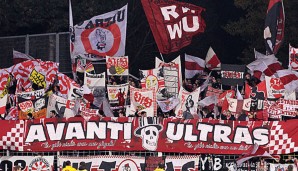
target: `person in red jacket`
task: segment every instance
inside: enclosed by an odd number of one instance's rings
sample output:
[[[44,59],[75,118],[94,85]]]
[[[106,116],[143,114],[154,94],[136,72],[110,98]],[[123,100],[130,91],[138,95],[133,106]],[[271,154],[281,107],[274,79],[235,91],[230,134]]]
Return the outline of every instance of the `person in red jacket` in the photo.
[[[125,92],[125,88],[122,93],[121,88],[119,88],[119,92],[116,94],[116,96],[118,99],[118,106],[124,106],[125,102],[125,97],[124,99]]]

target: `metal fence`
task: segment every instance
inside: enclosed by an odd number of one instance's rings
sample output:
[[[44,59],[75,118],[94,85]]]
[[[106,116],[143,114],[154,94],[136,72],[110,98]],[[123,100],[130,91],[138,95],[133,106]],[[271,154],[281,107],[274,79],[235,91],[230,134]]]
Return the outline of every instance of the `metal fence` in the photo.
[[[31,55],[33,57],[38,59],[50,61],[54,61],[59,63],[59,71],[65,73],[71,73],[71,62],[69,50],[69,32],[63,32],[61,33],[49,33],[45,34],[27,35],[20,36],[0,37],[0,52],[1,50],[0,57],[1,61],[0,64],[0,68],[5,68],[9,67],[13,65],[13,49],[20,52]]]

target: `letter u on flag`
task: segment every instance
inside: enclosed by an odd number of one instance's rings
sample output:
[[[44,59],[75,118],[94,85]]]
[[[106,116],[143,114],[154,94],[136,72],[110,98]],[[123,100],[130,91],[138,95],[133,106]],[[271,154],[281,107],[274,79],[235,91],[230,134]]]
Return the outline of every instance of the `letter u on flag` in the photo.
[[[178,2],[174,0],[162,0],[158,1],[146,0],[141,0],[142,4],[155,40],[159,49],[160,53],[166,54],[177,51],[183,47],[187,46],[191,43],[192,37],[200,33],[204,32],[206,26],[205,22],[201,16],[202,11],[205,11],[205,9],[201,7],[186,3],[182,2]]]

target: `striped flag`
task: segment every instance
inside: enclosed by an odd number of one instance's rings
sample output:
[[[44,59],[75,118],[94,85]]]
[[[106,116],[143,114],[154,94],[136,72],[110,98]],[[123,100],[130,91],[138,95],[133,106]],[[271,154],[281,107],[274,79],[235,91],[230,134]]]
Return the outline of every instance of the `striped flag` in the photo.
[[[213,47],[210,47],[207,53],[205,61],[206,65],[207,68],[211,70],[219,70],[221,67],[221,63],[219,59],[212,48]]]
[[[203,59],[193,56],[185,54],[185,77],[187,78],[191,78],[195,76],[196,74],[201,73],[202,73],[205,67],[205,61]]]
[[[255,77],[262,81],[265,79],[265,76],[269,76],[270,77],[274,75],[278,70],[282,70],[283,68],[278,60],[274,55],[270,55],[268,56],[255,51],[256,60],[247,65],[247,67]]]
[[[34,60],[34,58],[29,55],[19,52],[15,50],[13,50],[13,64],[15,65],[22,62],[29,60]]]
[[[298,87],[298,76],[297,72],[289,70],[281,70],[277,71],[277,74],[280,80],[283,84],[285,89],[288,91],[295,91]]]

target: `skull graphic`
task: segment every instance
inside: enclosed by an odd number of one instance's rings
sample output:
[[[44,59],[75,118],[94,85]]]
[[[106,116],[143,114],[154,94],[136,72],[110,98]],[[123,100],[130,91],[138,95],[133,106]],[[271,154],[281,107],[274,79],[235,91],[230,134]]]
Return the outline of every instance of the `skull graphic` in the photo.
[[[141,117],[139,120],[139,128],[136,129],[135,134],[137,136],[141,138],[142,140],[142,144],[143,148],[147,150],[154,151],[157,149],[159,134],[159,133],[162,129],[162,126],[158,124],[157,125],[158,118],[150,117]]]
[[[156,150],[157,146],[158,139],[159,135],[158,137],[159,132],[157,128],[154,126],[149,126],[147,127],[143,129],[142,129],[141,133],[142,139],[142,144],[145,149],[153,151]]]

